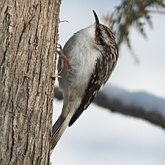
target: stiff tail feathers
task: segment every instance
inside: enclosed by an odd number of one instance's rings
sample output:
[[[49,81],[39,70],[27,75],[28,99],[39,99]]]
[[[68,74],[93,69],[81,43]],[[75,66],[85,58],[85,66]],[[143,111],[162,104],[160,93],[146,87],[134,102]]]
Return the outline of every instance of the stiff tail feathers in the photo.
[[[67,117],[65,118],[62,116],[61,115],[53,126],[52,131],[51,146],[51,150],[53,150],[56,145],[64,132],[68,125],[69,121],[68,122]]]
[[[65,130],[69,124],[72,117],[75,112],[74,110],[77,109],[79,101],[75,101],[77,102],[71,102],[71,104],[65,104],[65,102],[62,110],[62,114],[59,117],[55,124],[53,126],[52,130],[51,145],[51,151],[53,150],[56,145],[63,134]],[[77,104],[74,104],[75,103]]]

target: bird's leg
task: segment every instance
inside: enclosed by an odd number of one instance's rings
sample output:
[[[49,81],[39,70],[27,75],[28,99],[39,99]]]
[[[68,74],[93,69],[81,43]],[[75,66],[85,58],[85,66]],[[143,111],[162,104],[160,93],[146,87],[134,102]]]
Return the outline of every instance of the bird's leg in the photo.
[[[54,78],[62,78],[60,75],[65,65],[68,70],[71,69],[71,65],[70,65],[68,60],[64,53],[61,45],[59,44],[58,43],[57,49],[57,53],[59,57],[60,59],[61,57],[61,62],[60,71],[58,71],[58,73],[51,77]]]
[[[61,57],[61,70],[57,73],[60,74],[61,73],[65,65],[67,69],[71,69],[71,66],[67,58],[64,53],[62,48],[60,44],[58,44],[59,48],[58,46],[59,50],[57,52],[59,56],[60,59]]]

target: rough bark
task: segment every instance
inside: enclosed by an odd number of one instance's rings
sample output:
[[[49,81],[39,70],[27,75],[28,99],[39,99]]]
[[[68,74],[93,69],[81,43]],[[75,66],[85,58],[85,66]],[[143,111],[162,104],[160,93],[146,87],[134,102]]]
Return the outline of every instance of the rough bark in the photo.
[[[98,94],[93,103],[97,104],[97,105],[107,109],[108,110],[112,112],[115,112],[130,116],[135,117],[146,120],[153,124],[155,124],[160,127],[165,128],[165,120],[164,109],[160,110],[159,107],[152,107],[152,109],[148,110],[147,107],[145,109],[143,106],[139,105],[134,105],[131,101],[130,99],[129,104],[124,102],[121,98],[120,93],[115,95],[112,95],[111,91],[109,91],[109,95],[107,97],[107,89],[103,88]],[[153,97],[155,102],[157,102],[157,104],[161,103],[165,104],[165,100],[159,97],[153,96],[155,95],[148,94],[148,95]],[[61,100],[63,99],[61,91],[57,88],[55,90],[55,98]],[[132,93],[127,91],[124,91],[129,95],[132,97],[138,93],[136,92]],[[147,92],[143,92],[144,94]],[[147,94],[146,95],[147,97]]]
[[[54,80],[51,78],[54,73],[55,63],[55,55],[57,39],[59,9],[61,0],[1,0],[0,3],[0,165],[24,165],[22,164],[30,165],[45,165],[49,164],[51,127],[52,125],[52,116],[53,106],[52,106],[54,90]]]

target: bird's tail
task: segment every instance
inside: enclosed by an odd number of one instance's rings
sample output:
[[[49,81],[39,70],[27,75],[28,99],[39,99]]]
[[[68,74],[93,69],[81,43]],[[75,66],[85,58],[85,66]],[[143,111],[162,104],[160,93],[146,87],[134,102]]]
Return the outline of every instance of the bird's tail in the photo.
[[[68,105],[68,101],[64,102],[63,109],[62,108],[62,113],[59,117],[55,124],[54,124],[52,129],[51,146],[51,150],[53,150],[56,145],[63,134],[65,130],[69,124],[70,121],[72,117],[80,103],[80,99],[78,97],[74,102],[70,102]]]
[[[54,125],[53,126],[52,130],[51,145],[51,150],[53,150],[59,140],[67,127],[70,120],[70,119],[67,118],[69,117],[63,117],[61,114],[58,119]]]

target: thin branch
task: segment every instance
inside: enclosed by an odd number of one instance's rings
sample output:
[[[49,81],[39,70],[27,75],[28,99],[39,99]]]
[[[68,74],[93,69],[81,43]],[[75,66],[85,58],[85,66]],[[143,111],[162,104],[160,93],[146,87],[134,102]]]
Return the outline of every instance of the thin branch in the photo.
[[[155,10],[147,10],[151,13],[158,14],[165,14],[165,11]]]

